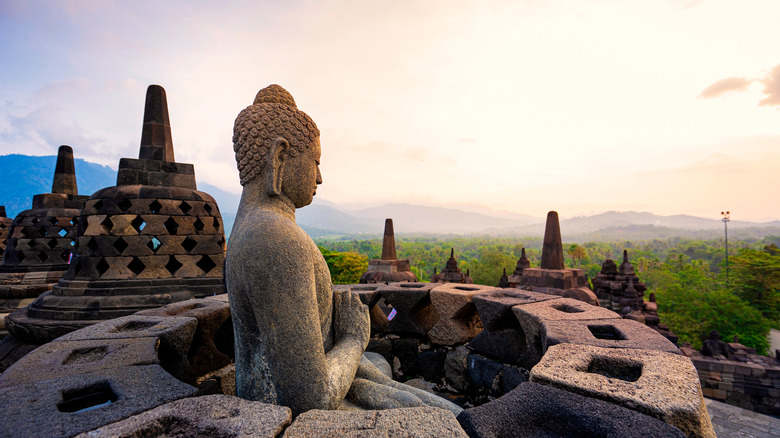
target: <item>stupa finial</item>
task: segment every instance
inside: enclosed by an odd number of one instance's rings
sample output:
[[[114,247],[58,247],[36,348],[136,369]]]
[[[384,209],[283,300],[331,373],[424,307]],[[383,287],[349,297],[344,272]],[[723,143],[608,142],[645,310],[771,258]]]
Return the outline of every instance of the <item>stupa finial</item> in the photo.
[[[397,259],[396,252],[395,242],[394,237],[393,220],[391,218],[387,218],[385,222],[383,241],[382,252],[381,260],[393,260]]]
[[[74,195],[78,194],[73,155],[73,151],[70,146],[64,145],[59,147],[52,186],[52,193],[58,193]]]
[[[150,85],[147,89],[140,150],[139,159],[143,159],[172,162],[175,161],[166,94],[164,88],[158,85]]]
[[[562,243],[558,213],[555,211],[550,211],[547,216],[541,262],[541,269],[565,269],[564,261]]]

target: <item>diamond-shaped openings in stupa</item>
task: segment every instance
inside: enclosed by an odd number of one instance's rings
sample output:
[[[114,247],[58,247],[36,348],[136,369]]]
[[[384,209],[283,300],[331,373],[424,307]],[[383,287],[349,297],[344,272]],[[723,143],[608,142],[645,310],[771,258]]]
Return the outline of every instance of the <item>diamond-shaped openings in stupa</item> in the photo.
[[[146,224],[146,222],[140,217],[142,216],[137,215],[131,222],[131,226],[139,233],[145,228]]]
[[[212,207],[208,204],[205,204],[204,207],[203,207],[207,214],[211,215],[212,211]]]
[[[203,255],[199,261],[195,263],[204,273],[208,273],[217,266],[215,262],[207,255]]]
[[[197,245],[197,241],[189,237],[187,237],[182,241],[181,245],[188,253],[192,251],[195,247]]]
[[[172,275],[174,275],[178,269],[182,267],[184,265],[178,261],[173,255],[171,255],[168,262],[165,266],[166,270]]]
[[[104,234],[110,234],[111,230],[113,226],[113,223],[110,217],[107,216],[100,224],[103,229]]]
[[[161,211],[162,207],[162,206],[158,200],[154,200],[149,204],[149,208],[150,210],[153,214],[157,214]]]
[[[113,243],[113,247],[117,250],[119,254],[122,254],[129,245],[122,237],[120,237]]]
[[[48,256],[45,252],[41,251],[38,255],[37,257],[40,262],[43,263],[49,258]]]
[[[131,206],[132,208],[132,202],[128,199],[124,198],[126,199],[123,199],[117,203],[117,207],[123,212],[126,212]]]
[[[153,236],[147,244],[147,248],[148,246],[152,251],[155,255],[162,245],[162,242],[155,236]]]
[[[205,226],[205,225],[201,220],[200,218],[197,218],[193,225],[193,226],[196,231],[196,232],[200,233],[204,230]]]
[[[189,205],[186,201],[182,201],[179,205],[178,207],[182,213],[187,214],[192,210],[192,206]]]
[[[57,239],[53,238],[47,242],[47,246],[51,249],[54,249],[57,245],[58,244]]]
[[[163,224],[166,229],[170,235],[176,235],[179,226],[177,222],[173,217],[169,217]]]
[[[110,266],[109,265],[105,260],[106,259],[101,259],[96,265],[96,269],[100,276],[101,276],[107,272]]]
[[[64,228],[62,228],[57,234],[61,237],[65,237],[68,233],[68,231]]]
[[[146,266],[138,257],[133,257],[131,261],[129,262],[127,266],[136,276],[140,274],[145,270]]]

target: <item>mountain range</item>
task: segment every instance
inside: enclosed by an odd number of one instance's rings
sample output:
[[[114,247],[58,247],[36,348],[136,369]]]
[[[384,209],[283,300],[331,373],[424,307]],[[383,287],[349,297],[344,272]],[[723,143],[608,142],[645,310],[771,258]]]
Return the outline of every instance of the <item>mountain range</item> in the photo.
[[[543,235],[545,218],[526,215],[488,212],[478,213],[440,206],[423,206],[404,203],[392,203],[368,208],[350,209],[316,197],[312,204],[297,211],[296,216],[298,224],[314,237],[342,238],[346,237],[375,238],[382,234],[385,218],[393,218],[395,232],[399,235],[481,235],[527,237]],[[600,214],[563,219],[560,224],[564,240],[568,242],[622,240],[646,240],[658,238],[681,237],[700,239],[710,239],[723,237],[723,224],[720,220],[683,215],[662,216],[646,212],[624,212],[611,211]],[[31,156],[12,154],[0,156],[0,172],[5,178],[4,184],[0,185],[0,205],[4,205],[10,218],[22,211],[31,207],[32,195],[50,192],[56,156]],[[75,164],[79,194],[90,194],[102,188],[116,185],[116,170],[77,158]],[[735,239],[758,239],[770,235],[780,235],[780,221],[758,223],[743,221],[730,221],[728,234]],[[227,233],[231,230],[240,196],[205,183],[198,183],[199,190],[209,193],[217,200]]]

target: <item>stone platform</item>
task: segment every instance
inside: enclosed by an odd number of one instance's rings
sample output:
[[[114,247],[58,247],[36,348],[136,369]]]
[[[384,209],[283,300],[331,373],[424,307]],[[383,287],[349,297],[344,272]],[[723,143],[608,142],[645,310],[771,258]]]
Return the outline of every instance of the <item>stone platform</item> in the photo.
[[[68,334],[36,349],[0,375],[0,421],[18,436],[113,436],[119,434],[169,433],[236,436],[246,432],[246,424],[264,424],[270,437],[284,429],[288,436],[387,436],[400,431],[415,436],[537,436],[541,432],[574,437],[584,428],[598,427],[599,436],[637,436],[637,430],[655,436],[715,437],[693,364],[662,336],[637,321],[624,320],[612,311],[570,299],[524,291],[469,285],[396,283],[392,284],[340,286],[358,289],[362,300],[375,308],[383,302],[395,311],[385,332],[377,333],[371,341],[390,362],[395,379],[403,381],[439,392],[467,408],[456,420],[451,413],[429,408],[364,412],[310,411],[290,423],[289,409],[235,399],[232,326],[226,295],[190,300],[103,322]],[[472,394],[481,394],[480,407],[469,403],[455,387]],[[508,345],[519,355],[499,358]],[[450,329],[456,336],[441,335]],[[482,341],[471,346],[478,336]]]

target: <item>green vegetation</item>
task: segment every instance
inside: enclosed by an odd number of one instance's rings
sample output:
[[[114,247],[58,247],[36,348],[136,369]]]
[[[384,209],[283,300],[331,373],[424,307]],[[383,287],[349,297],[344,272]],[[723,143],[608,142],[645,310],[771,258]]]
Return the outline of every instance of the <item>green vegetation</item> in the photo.
[[[680,337],[680,342],[688,342],[698,349],[709,331],[716,329],[727,342],[738,335],[740,342],[765,354],[768,346],[767,337],[770,328],[780,328],[780,250],[777,246],[780,237],[769,237],[762,240],[730,241],[729,280],[727,285],[725,270],[725,254],[722,240],[696,240],[681,238],[632,242],[587,242],[579,244],[564,244],[567,266],[582,268],[590,278],[595,277],[605,259],[610,258],[620,265],[623,250],[627,249],[638,276],[648,287],[647,297],[651,292],[656,294],[661,321]],[[423,281],[429,280],[434,268],[443,269],[453,247],[461,270],[468,271],[476,284],[497,285],[503,269],[510,275],[524,246],[532,266],[540,266],[542,238],[442,237],[396,238],[398,257],[408,258],[416,275]],[[318,239],[335,283],[355,283],[366,268],[368,259],[379,258],[381,253],[381,239],[365,240],[336,240]]]

